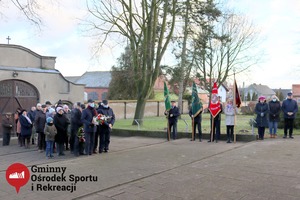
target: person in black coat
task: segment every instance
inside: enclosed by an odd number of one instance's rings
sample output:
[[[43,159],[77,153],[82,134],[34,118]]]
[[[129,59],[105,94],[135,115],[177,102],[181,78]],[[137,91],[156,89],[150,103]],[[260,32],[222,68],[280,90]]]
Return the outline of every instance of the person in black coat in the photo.
[[[33,123],[32,134],[31,138],[32,144],[33,146],[35,143],[35,132],[36,134],[34,123],[36,112],[36,107],[34,106],[32,106],[30,111],[28,112],[28,116]]]
[[[70,146],[71,152],[73,152],[75,156],[78,156],[80,154],[79,149],[79,139],[77,135],[78,135],[78,131],[81,126],[82,126],[81,117],[82,110],[81,107],[81,103],[79,102],[77,102],[75,106],[71,112],[71,129]]]
[[[267,115],[269,111],[268,105],[264,96],[260,96],[259,98],[259,102],[256,104],[255,111],[256,115],[257,113],[256,121],[258,130],[259,140],[264,140],[265,128],[268,127],[268,119]]]
[[[283,138],[286,138],[288,130],[289,130],[289,138],[293,139],[293,132],[294,120],[298,111],[298,105],[296,101],[292,99],[292,92],[289,92],[287,95],[287,99],[283,101],[282,106],[282,110],[284,114],[284,134]]]
[[[85,137],[85,154],[90,155],[92,155],[94,146],[94,131],[95,123],[93,120],[94,117],[96,117],[97,113],[95,109],[95,105],[93,100],[89,98],[88,103],[88,107],[82,111],[81,120],[82,124],[83,122]]]
[[[54,117],[53,122],[57,130],[57,134],[55,135],[55,139],[57,151],[58,156],[62,156],[65,155],[64,152],[64,146],[65,140],[67,133],[67,128],[70,123],[68,119],[64,114],[63,108],[61,107],[57,107],[56,110],[57,114]]]
[[[8,146],[10,143],[11,133],[13,126],[13,122],[11,120],[11,113],[6,113],[5,116],[2,121],[3,135],[3,146]]]
[[[171,106],[172,106],[170,110],[165,112],[165,115],[167,115],[169,127],[168,128],[169,131],[173,130],[172,131],[172,137],[174,141],[177,137],[177,128],[178,116],[180,116],[180,112],[178,106],[177,108],[176,103],[175,101],[171,101]]]
[[[32,133],[32,129],[33,125],[31,120],[30,119],[27,115],[27,112],[24,108],[21,112],[20,118],[19,119],[21,126],[21,130],[22,144],[26,147],[24,148],[29,148],[30,144],[30,138]]]
[[[271,99],[268,104],[269,106],[269,126],[270,138],[275,138],[277,135],[277,131],[278,123],[280,120],[279,115],[280,117],[281,107],[280,102],[276,95],[273,95]]]
[[[42,105],[39,103],[37,104],[37,108],[36,110],[34,124],[36,132],[38,135],[38,148],[40,152],[43,152],[45,150],[46,146],[45,136],[44,131],[46,123],[46,112],[47,108],[46,105]]]
[[[192,119],[194,117],[194,126],[192,127],[195,135],[196,135],[196,127],[197,127],[199,135],[199,140],[201,143],[202,139],[202,131],[201,127],[202,115],[202,110],[203,110],[201,107],[200,111],[197,116],[194,116],[192,114],[192,109],[190,109],[189,114],[189,115]],[[194,137],[194,142],[196,138],[197,137]]]
[[[100,142],[99,149],[99,153],[106,152],[108,152],[109,148],[110,140],[110,136],[115,120],[115,116],[113,110],[108,106],[108,102],[107,100],[103,100],[102,103],[103,103],[102,107],[98,110],[98,114],[100,114],[106,117],[108,117],[108,119],[101,124],[99,125],[100,131],[100,139],[99,144]]]

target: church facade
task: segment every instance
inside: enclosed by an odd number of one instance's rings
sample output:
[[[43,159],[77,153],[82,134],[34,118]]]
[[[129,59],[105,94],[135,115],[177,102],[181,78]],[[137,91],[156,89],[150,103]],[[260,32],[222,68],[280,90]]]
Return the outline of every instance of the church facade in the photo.
[[[0,112],[1,114],[0,118],[2,118],[3,114],[9,112],[14,113],[18,107],[23,108],[28,110],[39,102],[43,104],[45,101],[49,101],[54,105],[59,100],[71,104],[77,102],[84,102],[84,85],[80,84],[75,84],[65,79],[61,73],[57,70],[55,68],[56,57],[46,56],[42,56],[22,46],[7,44],[0,44]]]

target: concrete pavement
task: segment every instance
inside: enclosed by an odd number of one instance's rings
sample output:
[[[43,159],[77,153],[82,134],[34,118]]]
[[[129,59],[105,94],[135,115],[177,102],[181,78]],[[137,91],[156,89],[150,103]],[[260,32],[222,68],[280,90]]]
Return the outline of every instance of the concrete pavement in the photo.
[[[10,200],[15,199],[36,199],[40,200],[47,199],[96,199],[110,200],[159,199],[196,199],[226,199],[255,200],[280,199],[284,200],[291,199],[300,199],[300,136],[293,139],[269,139],[245,143],[228,144],[223,141],[215,143],[200,142],[196,141],[192,142],[187,139],[181,139],[168,142],[160,138],[126,137],[112,137],[110,153],[104,154],[97,154],[75,158],[68,151],[65,157],[56,157],[52,159],[46,159],[44,154],[37,151],[33,148],[26,150],[14,145],[7,147],[0,147],[0,199]],[[37,173],[32,171],[32,167],[51,168],[66,167],[66,181],[55,182],[51,181],[36,181],[30,180],[17,194],[15,189],[7,183],[5,176],[7,167],[16,162],[20,162],[28,167],[32,176],[45,176],[62,175],[58,173]],[[54,189],[48,186],[73,186],[76,191],[36,191],[39,184],[46,190]],[[81,180],[75,184],[71,177],[80,177]],[[96,181],[90,180],[90,176],[96,176]]]

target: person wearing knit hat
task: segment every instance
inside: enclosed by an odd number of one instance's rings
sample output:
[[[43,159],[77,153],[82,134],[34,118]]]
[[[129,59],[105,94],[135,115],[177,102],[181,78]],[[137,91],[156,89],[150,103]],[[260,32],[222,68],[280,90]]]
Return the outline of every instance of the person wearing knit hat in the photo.
[[[57,107],[56,109],[56,113],[60,113],[58,112],[64,109],[61,107]]]
[[[60,156],[66,155],[64,153],[64,144],[66,140],[67,134],[67,128],[69,123],[70,123],[64,112],[62,107],[57,107],[56,110],[57,112],[53,119],[53,122],[57,130],[57,134],[55,137],[55,138],[57,153]]]
[[[265,128],[268,127],[268,120],[267,115],[269,111],[268,105],[264,96],[260,96],[259,98],[259,102],[257,103],[255,108],[255,112],[257,115],[256,120],[258,131],[259,136],[259,140],[264,140],[264,138]]]
[[[46,157],[48,158],[52,158],[53,156],[53,149],[55,137],[56,133],[57,135],[57,130],[55,126],[53,124],[53,118],[51,117],[47,117],[46,121],[47,123],[45,127],[45,131],[44,131],[46,138],[45,136],[46,144]]]

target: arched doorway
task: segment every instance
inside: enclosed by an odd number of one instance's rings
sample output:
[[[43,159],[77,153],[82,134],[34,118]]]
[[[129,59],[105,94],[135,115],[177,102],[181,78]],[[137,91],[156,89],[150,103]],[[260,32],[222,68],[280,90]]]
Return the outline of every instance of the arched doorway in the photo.
[[[39,99],[39,93],[35,86],[32,85],[26,82],[20,80],[10,79],[12,80],[8,80],[0,81],[0,114],[1,112],[0,118],[0,122],[2,122],[2,117],[4,117],[4,114],[8,112],[14,113],[15,112],[17,108],[21,108],[29,110],[32,106],[34,106],[38,103]],[[2,137],[2,123],[0,127],[0,133]]]

